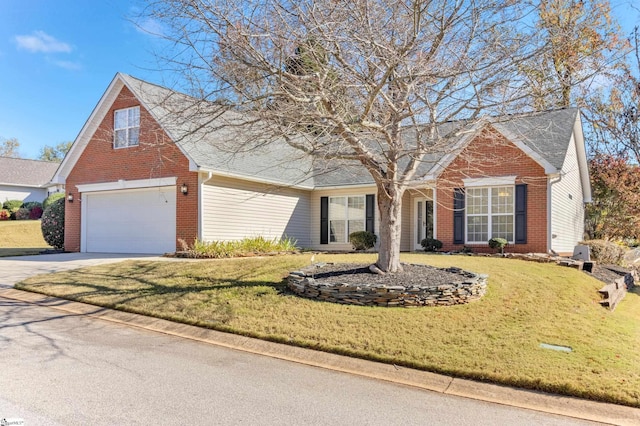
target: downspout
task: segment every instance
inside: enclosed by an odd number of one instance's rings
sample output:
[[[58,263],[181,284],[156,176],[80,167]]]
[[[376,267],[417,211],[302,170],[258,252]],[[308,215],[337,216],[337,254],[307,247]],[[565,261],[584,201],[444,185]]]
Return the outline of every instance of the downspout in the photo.
[[[552,242],[553,238],[552,229],[552,193],[553,195],[552,185],[561,181],[562,177],[560,173],[555,173],[551,174],[548,174],[547,187],[547,253],[553,253]]]
[[[198,225],[197,236],[199,241],[203,241],[203,218],[204,214],[203,209],[204,205],[203,201],[204,189],[204,184],[211,179],[214,173],[210,172],[202,172],[198,173],[199,196],[198,201]]]

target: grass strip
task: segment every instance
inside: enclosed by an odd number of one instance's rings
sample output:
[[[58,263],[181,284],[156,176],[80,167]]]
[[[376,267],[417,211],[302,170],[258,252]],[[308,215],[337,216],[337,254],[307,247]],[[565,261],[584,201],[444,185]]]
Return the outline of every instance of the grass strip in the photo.
[[[486,296],[478,302],[450,307],[408,309],[348,306],[298,298],[287,291],[284,278],[289,271],[309,264],[310,255],[172,262],[130,261],[35,277],[18,284],[16,288],[253,337],[461,377],[626,405],[640,407],[640,291],[630,292],[612,313],[598,305],[600,282],[575,269],[510,259],[416,254],[403,254],[403,261],[429,264],[440,267],[457,266],[470,271],[489,274],[489,288]],[[316,255],[316,261],[361,263],[374,261],[373,255],[352,254],[348,255]],[[572,347],[571,353],[545,349],[540,343]]]

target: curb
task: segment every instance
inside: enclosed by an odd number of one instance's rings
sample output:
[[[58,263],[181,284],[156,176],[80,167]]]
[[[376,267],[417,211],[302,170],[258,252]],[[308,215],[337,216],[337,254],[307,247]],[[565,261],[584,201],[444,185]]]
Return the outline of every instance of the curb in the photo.
[[[499,385],[478,382],[402,367],[292,346],[247,337],[120,311],[19,290],[0,288],[0,297],[55,309],[70,313],[99,319],[236,350],[280,359],[307,365],[400,384],[445,394],[538,411],[580,419],[615,425],[640,425],[640,409],[630,407],[532,391]]]

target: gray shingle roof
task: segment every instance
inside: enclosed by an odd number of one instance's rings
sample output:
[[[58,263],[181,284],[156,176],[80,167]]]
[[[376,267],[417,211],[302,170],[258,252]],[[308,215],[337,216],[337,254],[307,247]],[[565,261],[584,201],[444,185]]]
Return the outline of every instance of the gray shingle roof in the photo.
[[[49,183],[60,163],[50,162],[26,159],[22,159],[6,157],[0,157],[0,185],[11,185],[31,187],[42,187]]]
[[[199,102],[192,97],[123,74],[119,74],[168,134],[198,167],[204,170],[231,174],[238,177],[256,178],[286,185],[299,185],[311,187],[323,187],[374,183],[372,177],[358,162],[314,160],[281,140],[271,141],[261,140],[262,134],[259,121],[251,126],[238,126],[239,120],[237,113],[225,111],[219,106]],[[540,113],[491,118],[485,120],[509,138],[516,138],[559,171],[562,167],[571,137],[578,111],[575,107]],[[443,149],[435,149],[423,157],[418,169],[417,178],[431,174],[467,131],[451,136],[463,127],[463,123],[445,123],[439,127],[439,135],[451,137]],[[253,149],[248,149],[238,152],[238,141],[252,140]],[[415,139],[415,130],[407,130],[408,140]]]

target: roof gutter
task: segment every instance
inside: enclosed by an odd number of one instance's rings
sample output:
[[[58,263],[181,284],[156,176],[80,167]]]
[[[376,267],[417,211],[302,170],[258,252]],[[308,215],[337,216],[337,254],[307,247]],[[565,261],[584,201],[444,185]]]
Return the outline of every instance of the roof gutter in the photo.
[[[212,177],[216,176],[229,178],[242,180],[269,185],[273,185],[284,188],[289,188],[305,190],[311,190],[316,189],[312,186],[304,185],[288,184],[278,181],[269,179],[259,178],[254,176],[250,176],[242,175],[234,173],[208,169],[198,166],[195,171],[202,173],[206,173],[211,176],[206,180],[210,180]]]

